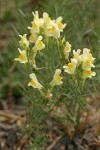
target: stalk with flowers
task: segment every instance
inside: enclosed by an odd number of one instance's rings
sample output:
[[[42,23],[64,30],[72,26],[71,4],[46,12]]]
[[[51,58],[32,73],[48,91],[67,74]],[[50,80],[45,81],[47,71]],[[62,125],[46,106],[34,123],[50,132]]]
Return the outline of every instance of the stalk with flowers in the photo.
[[[33,147],[38,149],[42,146],[44,146],[45,136],[44,132],[45,126],[45,121],[54,108],[63,103],[66,106],[67,114],[70,118],[69,109],[69,103],[73,102],[72,103],[75,109],[77,105],[84,105],[84,99],[80,100],[81,98],[77,101],[74,100],[78,94],[82,95],[84,85],[87,78],[91,78],[97,74],[91,69],[95,67],[94,64],[94,59],[89,48],[83,48],[83,50],[77,49],[79,50],[72,50],[71,44],[66,40],[64,35],[63,37],[61,34],[66,26],[67,25],[62,23],[62,16],[58,17],[56,20],[52,20],[47,13],[43,13],[43,16],[40,18],[37,10],[33,15],[33,19],[31,27],[28,27],[30,34],[28,35],[24,34],[23,36],[20,35],[21,40],[19,42],[21,48],[18,48],[19,53],[19,57],[14,59],[25,65],[26,70],[27,74],[27,80],[28,80],[25,93],[26,97],[26,108],[28,123],[28,132],[34,131],[34,136]],[[70,95],[71,100],[66,96]],[[75,93],[73,90],[74,87]]]

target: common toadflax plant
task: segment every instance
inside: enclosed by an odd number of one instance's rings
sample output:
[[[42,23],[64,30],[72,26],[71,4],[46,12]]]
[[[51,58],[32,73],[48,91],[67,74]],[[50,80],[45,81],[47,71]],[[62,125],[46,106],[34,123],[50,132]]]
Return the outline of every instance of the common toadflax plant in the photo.
[[[20,47],[18,50],[19,56],[14,60],[18,61],[25,66],[27,74],[27,80],[25,92],[26,98],[26,110],[28,117],[27,116],[28,122],[28,131],[34,133],[34,138],[33,145],[31,139],[31,146],[35,149],[40,149],[40,146],[44,146],[45,140],[44,130],[45,128],[45,120],[53,110],[56,107],[60,104],[66,105],[66,110],[68,111],[67,116],[68,114],[70,118],[69,111],[69,103],[73,102],[72,103],[72,107],[70,110],[77,105],[84,105],[84,99],[80,97],[76,97],[82,94],[84,85],[87,78],[91,78],[97,74],[93,70],[94,66],[95,68],[94,62],[95,58],[92,55],[90,49],[86,48],[75,50],[73,50],[71,45],[67,40],[66,42],[65,36],[61,35],[66,25],[63,21],[63,19],[61,16],[56,19],[51,19],[47,13],[42,13],[44,14],[40,18],[37,10],[33,15],[33,20],[28,28],[29,34],[20,35],[20,42],[19,40]],[[69,94],[71,98],[67,97]]]

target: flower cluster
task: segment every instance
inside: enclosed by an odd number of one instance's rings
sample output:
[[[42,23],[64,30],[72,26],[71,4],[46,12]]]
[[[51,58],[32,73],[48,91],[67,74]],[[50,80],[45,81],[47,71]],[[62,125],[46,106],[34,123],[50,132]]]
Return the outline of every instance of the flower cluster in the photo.
[[[19,58],[14,59],[20,62],[21,63],[25,63],[23,64],[30,62],[34,67],[35,65],[35,60],[37,53],[45,48],[45,45],[42,40],[43,40],[43,37],[41,35],[39,36],[38,37],[34,45],[34,47],[33,45],[31,49],[30,47],[30,43],[26,36],[28,35],[24,34],[22,37],[20,34],[21,40],[19,41],[20,45],[24,50],[22,50],[18,49],[19,53]]]
[[[31,35],[30,36],[30,42],[35,43],[38,36],[41,35],[45,36],[46,38],[49,37],[53,37],[57,39],[60,37],[60,33],[63,32],[64,27],[65,29],[66,24],[63,24],[62,21],[62,17],[58,17],[56,20],[52,20],[47,13],[43,13],[43,17],[41,18],[39,18],[39,15],[37,10],[35,13],[33,13],[34,18],[32,22],[32,26],[27,28],[31,29],[30,30]]]
[[[27,34],[21,35],[19,35],[21,39],[19,42],[21,47],[24,50],[22,50],[18,48],[19,53],[19,57],[15,59],[15,60],[25,64],[27,63],[34,67],[36,70],[36,57],[38,53],[39,52],[44,49],[45,49],[46,45],[46,42],[45,42],[47,38],[52,37],[58,40],[59,37],[60,39],[60,33],[64,31],[63,30],[65,27],[67,25],[62,23],[62,18],[61,16],[56,19],[57,20],[52,20],[47,13],[43,13],[43,17],[41,18],[39,18],[39,15],[37,10],[35,13],[33,13],[34,18],[32,22],[32,26],[27,28],[30,30],[30,34],[28,38],[27,39]],[[60,69],[56,69],[55,72],[53,79],[50,83],[50,89],[48,89],[49,93],[48,91],[46,95],[48,97],[50,97],[52,89],[57,85],[63,84],[62,83],[61,71]],[[31,80],[28,84],[28,86],[33,86],[31,87],[36,88],[40,91],[42,91],[43,87],[38,81],[38,80],[35,74],[33,73],[32,73],[28,76],[32,79]],[[66,51],[70,52],[70,45],[67,41],[64,52],[66,56]]]
[[[77,51],[73,50],[73,53],[74,57],[70,59],[72,60],[67,64],[68,65],[63,66],[65,72],[69,73],[67,74],[75,75],[79,66],[81,67],[82,79],[91,78],[91,77],[96,75],[96,73],[91,70],[93,66],[94,67],[95,67],[93,63],[94,63],[95,57],[94,59],[91,53],[90,54],[90,49],[85,48],[84,47],[83,52],[81,55],[81,51],[79,48]]]
[[[58,47],[62,55],[62,57],[64,56],[65,61],[69,61],[69,63],[68,64],[63,66],[65,72],[72,75],[76,75],[78,68],[79,70],[79,65],[81,69],[82,80],[85,80],[86,78],[90,78],[96,74],[95,72],[92,72],[92,67],[96,67],[93,64],[95,59],[90,52],[90,50],[86,48],[83,49],[83,54],[79,48],[77,51],[73,50],[73,58],[69,58],[71,57],[69,56],[72,51],[71,48],[72,47],[70,43],[64,39],[66,38],[64,36],[63,39],[60,35],[66,25],[62,23],[62,18],[61,16],[56,19],[57,20],[52,20],[47,13],[43,13],[43,15],[41,19],[39,16],[38,11],[34,12],[36,13],[33,13],[34,18],[32,22],[32,26],[27,28],[30,30],[30,34],[27,39],[27,34],[25,34],[22,36],[20,35],[21,40],[19,41],[20,45],[23,50],[19,49],[18,48],[19,53],[19,57],[15,59],[21,63],[28,64],[35,68],[36,69],[36,55],[44,49],[46,49],[46,39],[50,39],[48,38],[50,37],[54,38],[57,42],[59,46]],[[42,91],[44,87],[40,84],[35,74],[36,73],[32,73],[28,76],[32,79],[31,80],[28,84],[28,86],[33,86],[31,87],[36,88],[41,92],[48,98],[50,98],[52,97],[52,93],[51,93],[54,87],[63,83],[62,80],[61,71],[60,69],[56,69],[52,80],[49,85],[50,88],[48,89],[46,94],[45,95]]]
[[[62,18],[61,16],[56,19],[57,20],[52,20],[47,13],[43,13],[43,17],[41,18],[39,18],[39,15],[37,10],[35,13],[33,13],[34,18],[32,22],[32,26],[30,27],[28,27],[30,31],[30,34],[28,40],[27,38],[27,34],[21,35],[19,35],[21,39],[20,42],[19,40],[20,46],[25,50],[20,50],[19,48],[19,58],[15,59],[16,60],[20,62],[21,63],[25,63],[30,62],[33,66],[37,66],[35,64],[35,58],[37,54],[37,52],[43,50],[45,47],[45,43],[43,41],[49,37],[54,37],[52,38],[58,39],[60,37],[60,33],[64,31],[63,30],[65,27],[67,25],[62,23]],[[65,51],[64,53],[66,53]],[[29,57],[30,55],[30,59]],[[33,48],[30,48],[31,47]]]

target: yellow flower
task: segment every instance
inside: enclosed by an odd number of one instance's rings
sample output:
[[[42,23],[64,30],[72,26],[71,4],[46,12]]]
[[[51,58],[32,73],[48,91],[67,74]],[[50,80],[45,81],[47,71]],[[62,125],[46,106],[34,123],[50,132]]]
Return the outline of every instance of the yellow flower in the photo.
[[[51,20],[51,19],[47,13],[43,13],[44,27],[44,32],[46,36],[52,37],[56,38],[56,39],[60,37],[60,29],[59,29],[57,24],[55,20]]]
[[[95,59],[94,57],[93,59],[91,52],[90,54],[90,49],[84,48],[83,50],[82,59],[89,59],[93,62]]]
[[[29,38],[29,39],[31,43],[35,43],[37,39],[38,36],[34,33],[34,35],[32,32]]]
[[[39,36],[36,41],[34,48],[39,51],[45,48],[45,45],[42,41],[43,37],[41,36]]]
[[[31,87],[36,88],[40,90],[44,87],[38,82],[36,75],[33,73],[31,74],[30,75],[31,80],[28,84],[28,86],[33,86]]]
[[[40,28],[43,28],[44,22],[43,18],[39,18],[39,15],[37,10],[34,14],[34,12],[32,13],[34,17],[33,21],[30,23],[32,23],[32,27],[28,27],[29,30],[30,28],[30,31],[33,35],[35,33],[36,34],[40,34]]]
[[[95,59],[95,58],[92,57],[92,54],[91,54],[89,49],[85,48],[83,49],[82,60],[82,67],[84,70],[89,69],[91,69],[91,67],[95,67],[93,64],[93,63]]]
[[[26,54],[26,52],[27,51],[23,50],[18,49],[19,53],[19,58],[15,58],[15,60],[19,61],[21,63],[27,63],[28,61]]]
[[[61,80],[63,79],[60,74],[61,74],[61,70],[60,69],[56,69],[55,73],[53,77],[53,79],[50,84],[52,88],[53,87],[56,85],[59,85],[63,83]]]
[[[35,14],[33,11],[32,13],[34,17],[34,21],[38,21],[37,22],[39,21],[39,16],[38,11],[35,11]]]
[[[33,21],[32,23],[32,27],[30,28],[31,30],[31,32],[38,33],[40,32],[39,22],[37,22]]]
[[[80,55],[81,51],[79,48],[77,51],[73,50],[74,57],[78,62],[79,64],[82,60],[82,56]]]
[[[69,53],[71,50],[71,44],[68,43],[70,42],[66,42],[65,48],[64,49],[64,53],[65,59],[67,59],[69,55]]]
[[[21,46],[26,49],[29,47],[29,42],[26,37],[27,34],[22,35],[24,36],[19,35],[21,38],[20,42],[19,40],[20,46]]]
[[[51,20],[51,19],[47,13],[45,13],[43,14],[44,22],[44,30],[46,35],[52,37],[56,38],[56,39],[60,37],[60,32],[62,32],[66,25],[67,24],[63,24],[62,21],[62,17],[60,17],[55,20]]]
[[[33,22],[37,22],[38,23],[39,27],[43,26],[44,22],[43,18],[39,18],[38,10],[37,12],[36,10],[34,14],[34,12],[32,13],[34,17],[34,18]]]
[[[86,61],[85,59],[82,65],[82,68],[85,69],[90,69],[91,67],[95,67],[91,61],[90,59],[86,59]]]
[[[75,74],[76,69],[78,61],[74,58],[70,60],[72,61],[70,63],[69,62],[67,66],[65,66],[67,65],[63,66],[65,72],[67,72],[69,74]]]
[[[84,79],[89,78],[93,78],[91,77],[96,75],[96,73],[91,71],[92,70],[84,70],[83,73],[83,77]]]
[[[43,14],[44,26],[44,28],[47,27],[51,26],[52,22],[51,18],[49,16],[45,11]]]
[[[57,39],[60,37],[60,31],[57,25],[53,20],[52,23],[52,24],[48,26],[45,30],[45,32],[46,36],[53,37]]]
[[[57,18],[56,21],[57,24],[60,31],[63,32],[63,30],[66,26],[66,24],[63,24],[62,21],[62,17],[61,16]]]

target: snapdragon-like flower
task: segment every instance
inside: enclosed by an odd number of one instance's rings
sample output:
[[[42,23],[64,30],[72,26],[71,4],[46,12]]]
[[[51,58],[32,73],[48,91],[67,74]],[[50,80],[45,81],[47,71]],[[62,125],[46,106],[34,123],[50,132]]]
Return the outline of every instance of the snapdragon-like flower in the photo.
[[[73,50],[74,57],[78,62],[78,64],[80,64],[82,60],[82,57],[80,53],[81,53],[81,50],[79,48],[77,51]]]
[[[35,11],[35,14],[33,11],[32,13],[34,17],[34,21],[38,22],[39,20],[39,15],[38,11]]]
[[[62,21],[63,18],[61,16],[57,18],[56,21],[57,24],[60,31],[63,32],[63,30],[66,26],[66,24],[63,24]]]
[[[34,12],[32,13],[34,17],[32,23],[31,21],[32,25],[33,26],[27,28],[30,29],[30,33],[34,35],[37,35],[35,34],[39,35],[40,34],[40,30],[43,28],[44,24],[44,19],[43,18],[39,18],[39,15],[37,10],[34,14]]]
[[[35,43],[38,37],[39,36],[35,33],[31,33],[31,36],[30,34],[29,40],[31,43]]]
[[[19,58],[15,58],[15,60],[19,61],[21,63],[27,63],[28,61],[27,57],[26,52],[25,50],[20,50],[18,47],[19,54]]]
[[[83,49],[82,60],[82,67],[84,70],[87,69],[91,69],[91,67],[95,67],[93,63],[95,59],[95,58],[92,57],[92,54],[91,54],[89,49],[85,48]]]
[[[52,25],[52,21],[48,14],[45,12],[43,14],[44,26],[44,28],[50,27]]]
[[[43,18],[39,18],[39,15],[37,10],[35,13],[33,13],[34,18],[32,22],[32,27],[30,28],[33,33],[40,33],[40,28],[42,28],[44,23],[44,22]]]
[[[37,10],[34,14],[34,12],[32,13],[34,17],[34,21],[32,21],[38,23],[39,28],[40,27],[43,27],[44,23],[44,22],[43,18],[39,18],[39,15]]]
[[[25,49],[27,49],[29,46],[29,42],[26,37],[28,35],[26,34],[22,35],[24,36],[19,35],[21,38],[20,42],[19,40],[20,46],[21,46]]]
[[[45,45],[42,40],[44,38],[41,36],[39,36],[36,41],[34,48],[39,51],[45,48]]]
[[[96,75],[96,73],[91,71],[92,70],[87,69],[89,70],[84,70],[83,73],[83,79],[89,78],[93,78],[91,77]]]
[[[69,55],[69,53],[71,50],[71,44],[68,43],[70,42],[66,42],[66,43],[65,47],[63,51],[64,53],[65,59],[67,59]]]
[[[36,75],[33,73],[31,74],[30,75],[31,80],[28,84],[28,86],[33,86],[31,87],[36,88],[40,90],[44,87],[38,82]]]
[[[70,64],[69,62],[67,66],[65,66],[67,65],[63,66],[65,72],[67,72],[69,74],[75,74],[76,69],[78,61],[74,58],[72,58]]]
[[[53,79],[50,84],[51,87],[54,87],[55,85],[59,85],[63,83],[62,80],[63,78],[61,76],[61,70],[60,69],[56,69],[55,73],[53,77]]]
[[[57,39],[60,37],[60,31],[57,25],[53,20],[52,23],[52,24],[47,27],[45,31],[46,36],[53,37]]]

